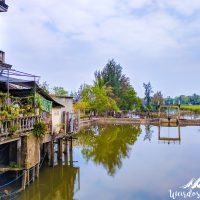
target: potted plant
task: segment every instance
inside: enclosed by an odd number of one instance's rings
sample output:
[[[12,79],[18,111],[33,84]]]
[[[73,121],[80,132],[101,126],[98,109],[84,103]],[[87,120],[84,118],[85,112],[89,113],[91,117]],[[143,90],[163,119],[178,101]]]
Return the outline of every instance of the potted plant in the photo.
[[[11,136],[16,135],[18,129],[17,125],[14,125],[9,128],[9,132]]]

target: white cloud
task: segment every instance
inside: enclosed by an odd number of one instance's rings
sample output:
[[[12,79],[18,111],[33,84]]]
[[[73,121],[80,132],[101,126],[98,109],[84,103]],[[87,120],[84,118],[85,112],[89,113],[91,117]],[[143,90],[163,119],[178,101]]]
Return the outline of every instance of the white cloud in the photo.
[[[172,87],[168,90],[159,84],[162,78],[156,73],[161,68],[165,69],[170,67],[174,69],[187,68],[190,62],[190,69],[196,70],[200,59],[197,55],[200,42],[199,28],[200,17],[197,12],[200,10],[200,1],[196,0],[131,0],[133,1],[107,0],[96,1],[92,0],[75,0],[71,1],[67,0],[60,1],[46,0],[22,0],[14,1],[8,0],[9,8],[8,13],[1,14],[0,25],[0,44],[3,49],[7,51],[8,58],[15,66],[21,66],[22,70],[38,73],[50,82],[52,80],[56,81],[51,85],[62,84],[71,89],[77,88],[80,83],[90,80],[94,70],[101,67],[104,62],[113,57],[123,64],[126,62],[125,71],[129,72],[128,77],[135,73],[139,81],[146,77],[150,79],[159,79],[155,83],[157,88],[163,90],[167,93]],[[59,70],[54,73],[55,65]],[[81,73],[78,79],[76,73]],[[139,92],[141,95],[141,89],[137,88]],[[179,82],[185,82],[180,78]],[[24,67],[29,66],[29,69]],[[66,80],[64,77],[66,73]]]

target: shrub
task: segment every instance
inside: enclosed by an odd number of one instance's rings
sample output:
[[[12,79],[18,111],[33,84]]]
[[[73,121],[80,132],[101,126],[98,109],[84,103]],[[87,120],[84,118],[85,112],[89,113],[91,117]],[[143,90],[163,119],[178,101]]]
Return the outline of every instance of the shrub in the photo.
[[[34,131],[33,129],[34,135],[38,138],[42,138],[45,134],[45,126],[46,126],[44,122],[39,122],[35,124],[34,127]]]
[[[9,131],[12,135],[13,134],[17,131],[18,127],[15,125],[14,125],[10,127]]]

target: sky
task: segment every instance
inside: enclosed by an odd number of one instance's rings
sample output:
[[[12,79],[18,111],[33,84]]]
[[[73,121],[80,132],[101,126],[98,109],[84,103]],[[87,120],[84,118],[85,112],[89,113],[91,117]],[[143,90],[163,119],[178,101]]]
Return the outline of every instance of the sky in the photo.
[[[6,62],[13,65],[15,69],[41,76],[40,82],[47,81],[51,87],[56,86],[61,86],[70,91],[76,91],[82,83],[92,84],[94,77],[94,71],[103,69],[109,59],[113,59],[123,67],[123,72],[129,77],[132,84],[140,97],[144,96],[143,82],[147,83],[150,81],[154,92],[161,91],[166,96],[175,96],[183,94],[188,95],[196,93],[200,94],[199,80],[200,76],[200,0],[194,0],[91,0],[62,0],[58,1],[52,0],[8,0],[5,2],[9,5],[9,9],[7,13],[0,13],[0,49],[6,52]]]

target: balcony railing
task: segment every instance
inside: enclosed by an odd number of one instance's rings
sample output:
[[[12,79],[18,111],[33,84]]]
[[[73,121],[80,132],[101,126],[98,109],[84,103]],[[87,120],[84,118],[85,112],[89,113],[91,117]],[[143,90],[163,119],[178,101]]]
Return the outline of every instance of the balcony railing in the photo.
[[[0,0],[0,12],[6,12],[8,8],[8,5],[4,3],[6,2],[4,0]]]
[[[17,118],[10,120],[0,120],[0,137],[3,136],[12,135],[13,133],[13,127],[15,127],[16,131],[15,129],[14,134],[24,133],[22,132],[24,132],[33,130],[34,126],[35,123],[40,121],[41,119],[41,117],[39,116],[33,116],[29,117],[25,117]]]

